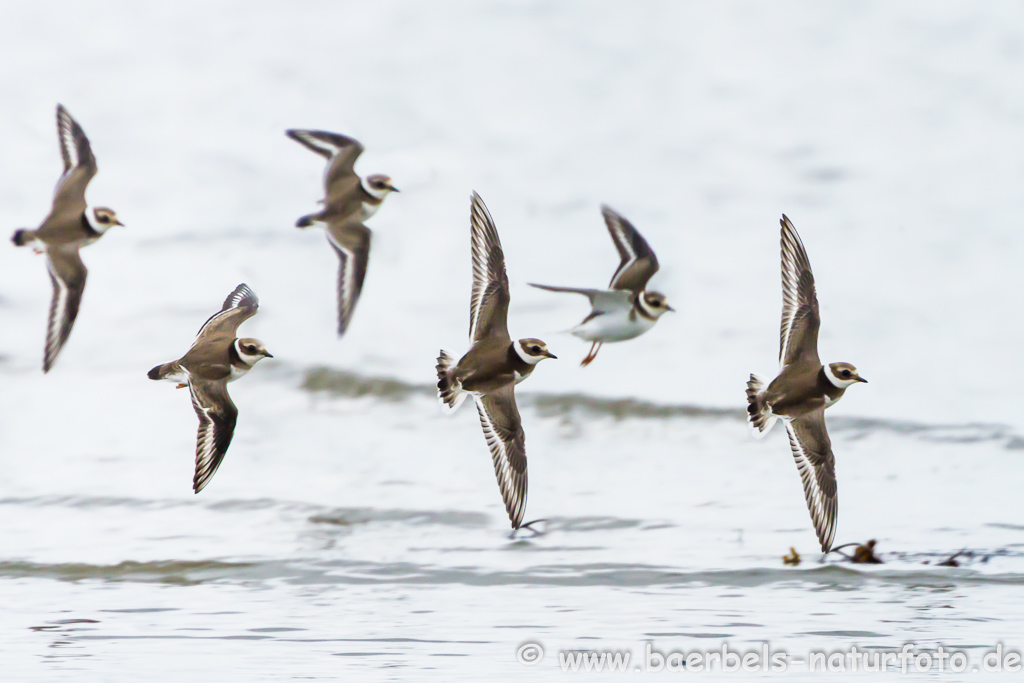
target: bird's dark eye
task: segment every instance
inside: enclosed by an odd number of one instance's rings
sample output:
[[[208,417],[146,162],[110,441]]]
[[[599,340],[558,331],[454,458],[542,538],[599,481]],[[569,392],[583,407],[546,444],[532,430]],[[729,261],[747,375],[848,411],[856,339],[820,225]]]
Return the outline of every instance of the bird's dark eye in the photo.
[[[256,350],[255,346],[251,345],[250,345],[246,347],[246,351],[249,352],[255,352]]]
[[[98,216],[98,221],[102,223],[108,223],[110,220],[108,216],[106,215],[102,215]]]
[[[534,353],[539,353],[540,351],[540,347],[535,345],[533,346],[531,346],[530,351]]]
[[[851,376],[851,372],[848,370],[843,370],[842,373],[841,373],[843,377],[847,377]]]

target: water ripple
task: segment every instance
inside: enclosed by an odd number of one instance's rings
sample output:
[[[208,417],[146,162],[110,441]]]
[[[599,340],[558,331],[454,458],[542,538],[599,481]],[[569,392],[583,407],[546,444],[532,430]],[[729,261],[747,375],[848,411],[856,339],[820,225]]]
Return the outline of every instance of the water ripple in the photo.
[[[581,587],[610,586],[633,588],[707,586],[748,588],[775,584],[790,587],[795,584],[826,589],[849,589],[871,584],[933,587],[969,584],[1024,585],[1024,573],[986,574],[969,568],[864,570],[835,564],[806,569],[770,568],[724,570],[687,570],[648,565],[600,563],[539,565],[516,571],[498,571],[475,567],[443,567],[407,562],[325,561],[308,559],[241,562],[213,560],[193,561],[171,560],[152,562],[125,561],[110,566],[81,563],[40,563],[17,561],[0,562],[0,578],[45,578],[62,581],[100,580],[112,582],[163,583],[186,585],[214,582],[266,583],[272,581],[282,581],[295,585],[360,585],[373,584],[497,586],[520,585]]]
[[[637,419],[670,419],[689,418],[746,421],[746,414],[742,407],[726,408],[680,404],[662,404],[631,398],[605,398],[578,393],[556,394],[523,391],[516,396],[521,406],[532,408],[544,417],[559,417],[579,413],[618,420]],[[907,421],[837,416],[829,421],[830,429],[839,432],[854,432],[855,436],[878,432],[886,432],[910,436],[937,443],[965,443],[1000,442],[1009,450],[1024,449],[1024,436],[1017,435],[1010,426],[990,423],[973,423],[938,425]],[[353,398],[371,397],[387,401],[400,401],[421,397],[433,398],[436,394],[433,385],[412,383],[390,378],[372,377],[325,366],[316,366],[305,370],[301,388],[311,392],[324,392],[338,397]]]

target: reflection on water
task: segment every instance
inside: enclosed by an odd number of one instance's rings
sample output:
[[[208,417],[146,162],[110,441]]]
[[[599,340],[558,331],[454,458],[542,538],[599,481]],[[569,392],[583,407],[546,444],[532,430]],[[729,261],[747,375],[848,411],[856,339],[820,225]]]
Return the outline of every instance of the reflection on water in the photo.
[[[580,394],[549,394],[532,392],[527,389],[517,391],[518,404],[533,408],[545,418],[581,413],[589,417],[608,417],[619,420],[628,419],[714,418],[746,422],[745,410],[683,405],[666,405],[635,399],[602,398]],[[976,423],[948,425],[931,425],[900,420],[887,420],[829,415],[830,431],[845,431],[863,434],[880,431],[916,436],[933,442],[971,443],[989,441],[998,442],[1009,449],[1024,450],[1024,437],[1007,425]],[[348,371],[321,366],[306,370],[301,388],[313,392],[326,392],[337,397],[352,398],[369,397],[393,401],[436,395],[434,385],[409,383],[387,378],[367,377]]]

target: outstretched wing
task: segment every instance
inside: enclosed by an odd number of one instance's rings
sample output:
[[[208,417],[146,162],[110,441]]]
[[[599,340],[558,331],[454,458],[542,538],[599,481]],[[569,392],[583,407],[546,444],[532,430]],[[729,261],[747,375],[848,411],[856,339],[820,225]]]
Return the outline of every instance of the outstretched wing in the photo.
[[[832,546],[836,530],[838,504],[834,457],[824,418],[824,408],[800,418],[785,423],[796,464],[804,489],[806,502],[823,552],[828,552]]]
[[[491,453],[498,485],[513,529],[518,529],[522,522],[525,512],[527,496],[527,463],[525,447],[525,437],[515,399],[513,386],[509,385],[477,399],[477,406],[484,435]]]
[[[259,304],[257,296],[246,284],[242,283],[236,287],[223,303],[222,309],[207,320],[199,331],[194,346],[202,339],[211,339],[219,337],[227,337],[234,338],[241,323],[256,314]]]
[[[780,335],[780,365],[784,366],[802,358],[814,365],[820,365],[817,350],[817,341],[820,324],[819,309],[815,289],[814,279],[806,252],[799,236],[790,220],[784,214],[781,220],[781,262],[783,301]]]
[[[473,284],[471,298],[470,327],[469,338],[473,342],[490,335],[497,335],[509,341],[507,326],[507,313],[510,300],[509,285],[506,273],[503,253],[495,225],[481,197],[474,191],[471,204],[471,243],[473,266]]]
[[[47,264],[53,290],[49,313],[44,355],[43,369],[46,373],[51,369],[64,346],[70,334],[78,314],[87,276],[87,270],[81,259],[78,247],[73,245],[57,247],[49,247],[46,251]]]
[[[339,257],[338,288],[338,335],[343,335],[347,329],[360,295],[367,268],[372,232],[362,223],[347,223],[339,224],[332,222],[327,225],[326,236]]]
[[[349,192],[360,184],[354,172],[354,164],[365,148],[357,140],[343,135],[323,131],[290,129],[286,131],[287,135],[309,149],[329,160],[324,176],[325,190],[330,204],[331,198],[343,192]]]
[[[655,254],[646,241],[631,223],[607,205],[602,205],[602,211],[607,227],[621,259],[620,264],[609,284],[610,289],[630,290],[635,294],[644,290],[651,277],[657,272],[659,265]]]
[[[199,493],[209,482],[219,467],[231,442],[237,418],[237,410],[227,391],[227,379],[211,382],[192,379],[188,382],[194,409],[199,419],[196,452],[196,464],[193,485],[194,492]]]
[[[592,309],[583,322],[586,322],[600,315],[617,311],[629,310],[632,306],[632,298],[633,294],[630,290],[616,289],[605,290],[551,286],[533,283],[529,283],[531,286],[549,291],[581,294],[589,299]]]
[[[88,139],[82,129],[62,105],[57,105],[57,123],[58,135],[64,167],[64,171],[56,187],[54,196],[52,214],[62,214],[68,217],[75,218],[86,210],[85,191],[90,180],[96,175],[98,168]]]

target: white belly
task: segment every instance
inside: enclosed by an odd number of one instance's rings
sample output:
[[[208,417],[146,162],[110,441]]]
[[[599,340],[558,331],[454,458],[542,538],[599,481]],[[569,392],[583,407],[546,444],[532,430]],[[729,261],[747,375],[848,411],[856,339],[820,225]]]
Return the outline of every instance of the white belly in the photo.
[[[638,315],[634,316],[629,315],[632,309],[627,309],[620,312],[606,313],[596,317],[572,329],[571,334],[587,341],[607,343],[623,341],[635,338],[645,333],[653,327],[656,321]]]
[[[362,206],[363,216],[362,220],[366,220],[375,214],[380,207],[380,203],[374,204],[363,202]]]
[[[234,381],[245,375],[251,368],[247,366],[241,367],[232,364],[231,366],[230,377],[228,378],[228,382]]]

